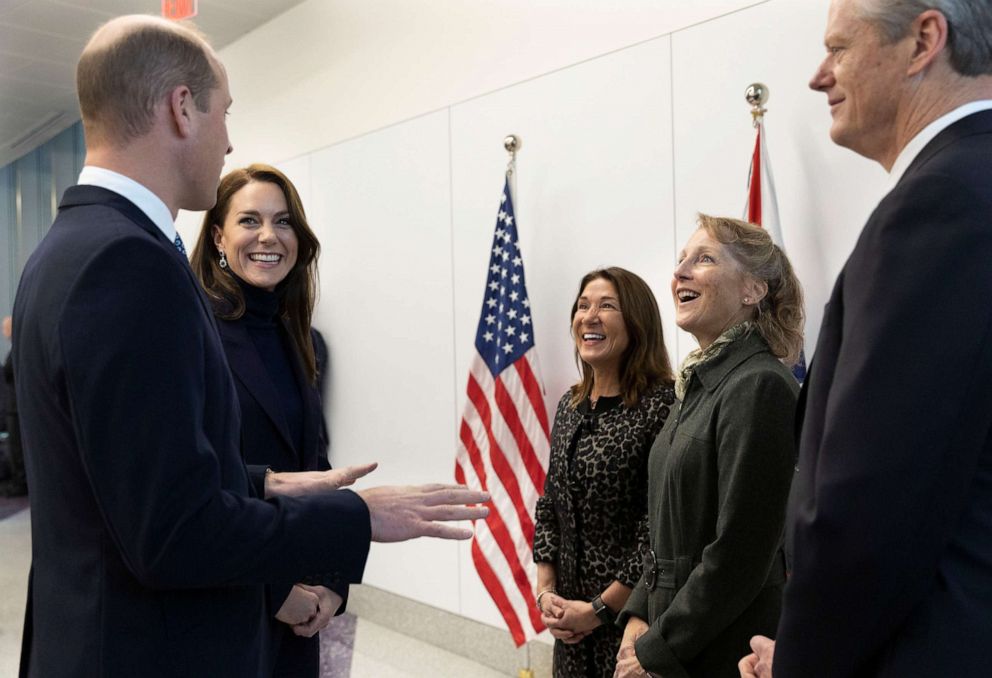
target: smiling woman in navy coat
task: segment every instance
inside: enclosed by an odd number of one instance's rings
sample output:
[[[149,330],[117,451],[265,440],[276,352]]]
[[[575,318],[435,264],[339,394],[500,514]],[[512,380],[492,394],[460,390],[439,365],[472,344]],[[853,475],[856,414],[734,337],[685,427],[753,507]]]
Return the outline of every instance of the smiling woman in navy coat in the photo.
[[[319,244],[307,221],[298,193],[287,177],[271,166],[256,164],[229,172],[220,182],[216,206],[207,212],[191,262],[213,304],[220,334],[236,386],[241,409],[243,455],[260,495],[278,494],[279,472],[329,471],[328,444],[320,387],[326,364],[326,349],[320,336],[310,327],[316,287],[316,269]],[[271,660],[272,676],[312,678],[319,673],[319,632],[341,606],[348,589],[345,582],[312,582],[268,589],[271,612],[281,623],[273,625]],[[337,471],[335,484],[342,487],[372,468]]]

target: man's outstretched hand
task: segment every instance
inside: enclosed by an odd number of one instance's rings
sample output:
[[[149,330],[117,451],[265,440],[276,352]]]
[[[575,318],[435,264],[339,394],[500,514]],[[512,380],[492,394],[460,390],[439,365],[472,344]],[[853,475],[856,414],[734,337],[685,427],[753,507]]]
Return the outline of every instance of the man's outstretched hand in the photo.
[[[444,524],[451,521],[484,519],[490,510],[484,506],[469,506],[490,501],[489,493],[469,489],[461,485],[430,484],[418,486],[385,486],[359,491],[359,495],[366,503],[370,513],[372,540],[378,542],[397,542],[424,536],[462,540],[471,538],[473,532],[471,528]]]

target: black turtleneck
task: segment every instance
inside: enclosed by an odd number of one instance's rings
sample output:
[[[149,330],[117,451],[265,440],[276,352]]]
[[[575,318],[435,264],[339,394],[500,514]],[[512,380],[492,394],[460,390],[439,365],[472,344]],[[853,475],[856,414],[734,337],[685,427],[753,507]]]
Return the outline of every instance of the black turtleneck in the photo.
[[[278,289],[273,292],[251,285],[234,276],[243,291],[245,302],[245,313],[241,320],[245,325],[279,397],[279,401],[283,408],[292,442],[298,455],[303,458],[303,403],[297,365],[302,362],[294,358],[295,348],[278,313],[282,292]],[[299,469],[275,469],[288,471]]]

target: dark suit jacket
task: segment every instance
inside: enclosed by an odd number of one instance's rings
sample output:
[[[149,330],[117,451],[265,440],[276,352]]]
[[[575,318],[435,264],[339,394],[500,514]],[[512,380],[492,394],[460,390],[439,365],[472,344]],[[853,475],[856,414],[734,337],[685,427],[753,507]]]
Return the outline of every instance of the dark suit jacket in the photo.
[[[257,676],[268,630],[264,606],[264,582],[289,583],[316,575],[359,581],[370,536],[367,508],[355,494],[346,492],[305,500],[253,500],[239,445],[240,418],[236,392],[208,304],[186,261],[145,215],[119,195],[97,187],[79,186],[67,190],[55,223],[26,266],[14,305],[16,383],[32,504],[33,566],[21,674],[35,676]]]
[[[790,500],[788,535],[795,555],[793,573],[786,590],[775,656],[775,678],[873,676],[908,678],[919,676],[987,677],[992,671],[992,112],[980,112],[953,124],[929,143],[871,216],[838,279],[826,309],[811,372],[802,395],[805,400],[798,471]]]

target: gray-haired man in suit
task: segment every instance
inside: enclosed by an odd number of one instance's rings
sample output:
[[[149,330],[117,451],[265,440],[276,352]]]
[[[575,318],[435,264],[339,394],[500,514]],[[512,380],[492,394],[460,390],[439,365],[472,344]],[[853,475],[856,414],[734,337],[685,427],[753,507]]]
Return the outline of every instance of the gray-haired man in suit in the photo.
[[[976,678],[991,675],[992,652],[992,4],[987,0],[832,0],[825,40],[827,55],[809,85],[826,95],[833,120],[830,137],[837,143],[878,162],[890,172],[889,189],[870,218],[837,281],[826,310],[809,378],[800,397],[800,453],[786,528],[794,559],[775,644],[761,637],[751,641],[755,653],[741,660],[741,675],[783,678],[838,678],[859,676]]]

